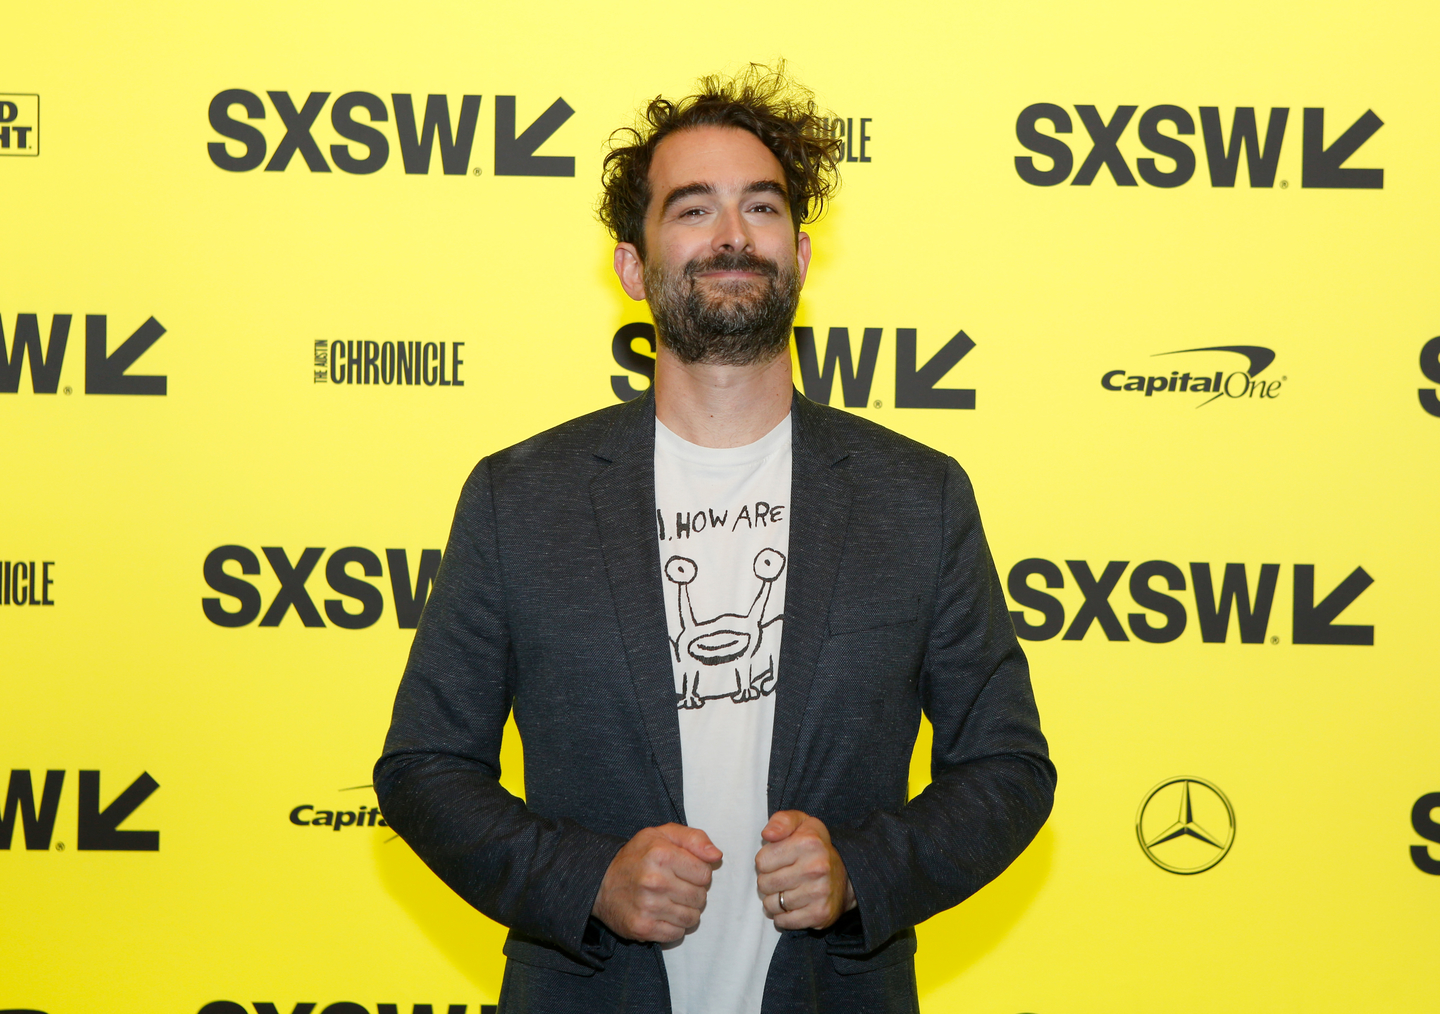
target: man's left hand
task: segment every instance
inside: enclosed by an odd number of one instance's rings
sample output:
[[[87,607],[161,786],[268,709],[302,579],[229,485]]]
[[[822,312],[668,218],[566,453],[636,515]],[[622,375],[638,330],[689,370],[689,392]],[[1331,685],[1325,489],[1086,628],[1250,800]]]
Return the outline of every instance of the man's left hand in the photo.
[[[834,923],[842,913],[857,905],[842,858],[832,845],[829,833],[822,821],[797,810],[775,813],[762,831],[762,838],[766,843],[756,855],[757,882],[766,913],[780,929],[823,929]]]

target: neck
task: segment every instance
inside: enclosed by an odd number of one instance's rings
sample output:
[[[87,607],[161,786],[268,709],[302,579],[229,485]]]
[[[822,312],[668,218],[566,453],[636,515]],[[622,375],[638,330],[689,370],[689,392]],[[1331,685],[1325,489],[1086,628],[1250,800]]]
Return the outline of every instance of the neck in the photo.
[[[788,349],[771,361],[744,366],[727,366],[708,364],[683,364],[663,344],[657,351],[654,388],[657,418],[668,428],[690,443],[713,448],[739,447],[754,442],[777,426],[790,411],[793,389],[792,365]]]

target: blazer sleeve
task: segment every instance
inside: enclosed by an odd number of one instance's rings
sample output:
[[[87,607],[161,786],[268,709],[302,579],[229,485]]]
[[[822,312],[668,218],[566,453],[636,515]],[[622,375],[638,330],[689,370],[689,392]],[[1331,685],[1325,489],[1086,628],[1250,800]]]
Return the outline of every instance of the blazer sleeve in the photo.
[[[923,709],[933,726],[932,783],[899,811],[873,811],[857,828],[831,828],[832,840],[846,865],[859,905],[834,927],[831,953],[867,954],[898,933],[962,901],[1001,873],[1031,841],[1050,813],[1056,777],[1040,727],[1025,657],[1015,635],[1001,584],[988,548],[968,477],[953,459],[947,464],[942,501],[942,556],[938,567],[935,605],[919,685]]]
[[[374,773],[375,788],[384,818],[443,881],[480,912],[518,932],[549,942],[591,967],[600,968],[615,939],[589,916],[605,872],[625,840],[593,831],[569,819],[547,819],[528,810],[524,802],[499,785],[501,740],[513,697],[513,655],[505,608],[505,584],[498,547],[491,470],[487,458],[474,469],[461,494],[443,560],[421,618],[396,697],[390,728]]]

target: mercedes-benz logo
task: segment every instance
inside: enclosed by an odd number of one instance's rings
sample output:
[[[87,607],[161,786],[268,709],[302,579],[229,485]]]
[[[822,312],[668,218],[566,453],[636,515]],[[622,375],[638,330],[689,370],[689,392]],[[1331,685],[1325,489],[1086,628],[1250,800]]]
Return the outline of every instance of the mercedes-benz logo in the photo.
[[[1211,782],[1197,777],[1181,776],[1168,779],[1155,786],[1143,798],[1136,816],[1136,832],[1140,847],[1147,857],[1163,870],[1180,875],[1198,874],[1214,867],[1227,855],[1234,841],[1236,824],[1234,810],[1225,794]]]

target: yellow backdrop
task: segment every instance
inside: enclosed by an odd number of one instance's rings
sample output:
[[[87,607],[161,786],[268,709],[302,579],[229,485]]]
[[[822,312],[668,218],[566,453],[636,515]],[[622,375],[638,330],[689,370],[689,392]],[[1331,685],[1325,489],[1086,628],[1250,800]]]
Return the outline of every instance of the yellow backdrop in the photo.
[[[49,3],[8,7],[0,88],[0,191],[4,206],[0,386],[0,703],[6,800],[0,843],[0,1007],[60,1014],[184,1012],[477,1010],[498,998],[502,930],[456,900],[373,815],[370,781],[418,604],[463,478],[480,456],[644,387],[645,311],[618,291],[594,208],[603,140],[651,95],[684,92],[698,74],[783,55],[827,105],[849,145],[841,197],[813,232],[816,256],[798,322],[797,373],[810,393],[953,453],[973,475],[1001,576],[1009,583],[1061,780],[1053,820],[1001,879],[919,930],[922,1009],[933,1014],[1415,1010],[1431,1007],[1440,845],[1435,642],[1440,360],[1436,275],[1440,214],[1439,22],[1433,4],[1071,4],[776,7],[275,3],[241,5]],[[508,739],[505,781],[523,791],[519,745]]]

